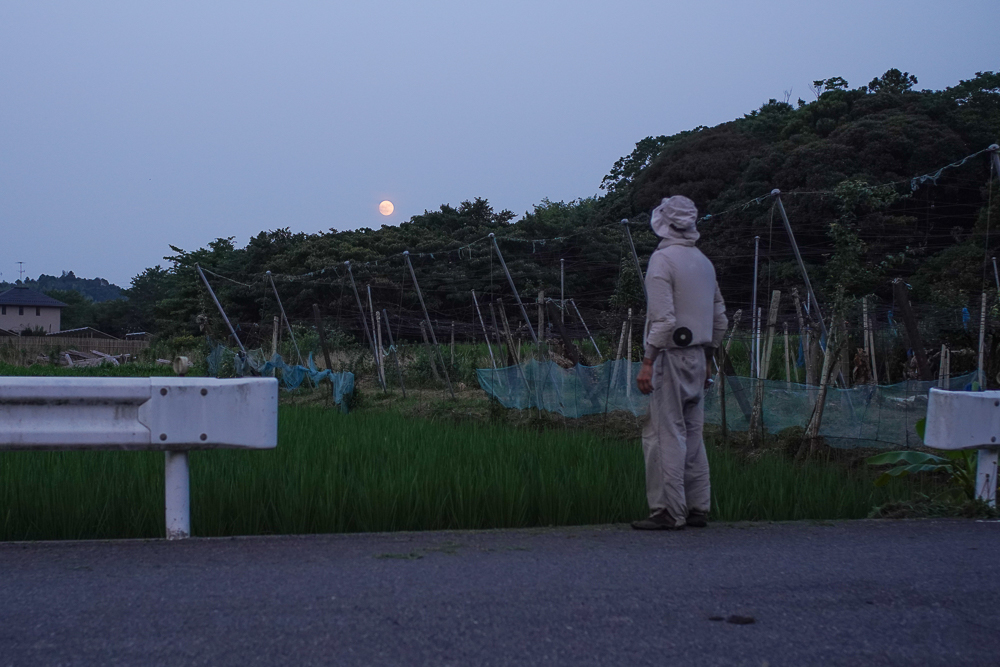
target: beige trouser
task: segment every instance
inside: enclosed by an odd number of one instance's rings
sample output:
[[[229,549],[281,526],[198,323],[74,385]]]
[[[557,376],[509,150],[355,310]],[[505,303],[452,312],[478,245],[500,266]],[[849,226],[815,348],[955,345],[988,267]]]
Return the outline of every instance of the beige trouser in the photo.
[[[706,361],[704,347],[694,347],[662,350],[654,363],[652,382],[654,389],[650,397],[648,419],[644,426],[642,435],[646,474],[647,500],[652,513],[665,508],[680,526],[691,511],[708,513],[710,506],[710,491],[709,468],[702,435],[704,418],[704,405],[703,398],[706,375]]]

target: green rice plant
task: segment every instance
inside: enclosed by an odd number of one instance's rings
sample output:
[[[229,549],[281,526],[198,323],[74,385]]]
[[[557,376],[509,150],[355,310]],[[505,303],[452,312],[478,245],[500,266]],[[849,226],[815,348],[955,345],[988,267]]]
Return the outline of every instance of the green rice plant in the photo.
[[[625,522],[646,514],[643,459],[638,442],[607,441],[587,432],[516,429],[496,425],[415,419],[387,412],[345,414],[316,407],[282,405],[279,414],[279,444],[276,450],[249,451],[225,450],[191,452],[192,532],[201,536],[520,527]],[[157,537],[163,535],[163,454],[158,452],[7,452],[0,452],[0,540]],[[875,488],[872,474],[819,463],[797,465],[774,453],[753,460],[710,446],[713,493],[713,519],[722,520],[862,519],[875,505],[911,497],[914,483],[900,478]]]

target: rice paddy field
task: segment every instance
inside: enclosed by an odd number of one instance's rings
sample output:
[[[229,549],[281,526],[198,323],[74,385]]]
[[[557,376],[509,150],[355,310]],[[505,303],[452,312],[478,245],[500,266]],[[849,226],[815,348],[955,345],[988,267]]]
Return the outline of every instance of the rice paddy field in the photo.
[[[282,404],[279,414],[279,444],[276,450],[256,451],[219,450],[191,452],[192,534],[206,536],[519,527],[606,523],[632,520],[646,514],[641,448],[637,440],[608,438],[585,430],[527,428],[486,422],[422,419],[389,411],[361,410],[346,415],[320,406]],[[0,452],[0,540],[29,540],[162,537],[164,533],[162,452]],[[732,521],[832,520],[865,517],[875,505],[911,497],[916,487],[906,479],[877,489],[870,470],[820,462],[794,463],[780,453],[744,454],[710,445],[714,520]]]

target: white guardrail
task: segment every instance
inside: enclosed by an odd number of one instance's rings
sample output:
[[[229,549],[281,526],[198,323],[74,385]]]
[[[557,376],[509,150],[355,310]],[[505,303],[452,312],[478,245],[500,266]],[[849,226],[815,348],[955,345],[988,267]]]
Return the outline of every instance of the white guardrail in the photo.
[[[977,497],[995,507],[996,501],[998,454],[1000,447],[1000,391],[967,392],[957,391],[948,391],[930,388],[924,442],[928,446],[936,449],[949,450],[978,449],[976,487]]]
[[[135,378],[0,377],[0,450],[165,450],[165,506],[167,539],[176,539],[190,536],[190,499],[187,454],[188,450],[224,448],[245,449],[271,449],[277,446],[278,381],[273,378],[228,379],[173,377]]]

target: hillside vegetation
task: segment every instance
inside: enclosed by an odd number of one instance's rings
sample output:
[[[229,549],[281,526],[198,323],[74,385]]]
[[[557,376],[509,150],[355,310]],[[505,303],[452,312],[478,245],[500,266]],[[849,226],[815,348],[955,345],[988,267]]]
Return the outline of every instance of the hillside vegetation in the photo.
[[[542,201],[516,222],[512,211],[496,211],[485,198],[477,198],[417,215],[396,227],[308,234],[281,229],[261,232],[240,248],[233,238],[221,238],[198,250],[174,248],[165,265],[148,269],[132,280],[117,328],[152,331],[166,336],[203,334],[225,338],[225,328],[194,268],[196,263],[214,272],[208,275],[234,323],[250,345],[267,340],[278,307],[264,272],[271,271],[290,320],[312,323],[312,303],[318,303],[329,325],[356,336],[361,332],[356,300],[343,263],[348,260],[366,308],[369,284],[376,309],[386,308],[402,336],[418,338],[419,303],[401,253],[408,249],[432,319],[458,321],[470,335],[474,316],[470,289],[487,301],[503,297],[513,317],[511,290],[486,236],[494,232],[522,298],[534,301],[539,289],[558,299],[560,260],[565,260],[565,288],[596,329],[618,321],[605,313],[642,308],[641,291],[619,220],[629,217],[642,264],[657,242],[644,223],[662,196],[689,195],[708,217],[700,225],[703,249],[714,260],[730,311],[749,304],[755,236],[761,236],[761,289],[802,287],[790,246],[768,193],[778,187],[821,302],[832,300],[840,286],[848,298],[872,294],[885,305],[891,302],[891,278],[907,278],[921,306],[959,307],[976,304],[997,239],[987,228],[1000,222],[1000,197],[988,190],[991,174],[987,152],[932,179],[912,180],[986,148],[1000,137],[1000,75],[988,71],[941,91],[915,90],[916,77],[892,69],[867,85],[853,89],[840,77],[815,82],[816,100],[792,104],[772,99],[747,115],[724,124],[640,140],[631,154],[617,161],[600,184],[601,194],[569,202]]]

